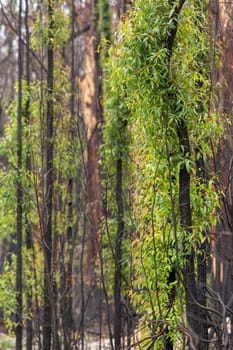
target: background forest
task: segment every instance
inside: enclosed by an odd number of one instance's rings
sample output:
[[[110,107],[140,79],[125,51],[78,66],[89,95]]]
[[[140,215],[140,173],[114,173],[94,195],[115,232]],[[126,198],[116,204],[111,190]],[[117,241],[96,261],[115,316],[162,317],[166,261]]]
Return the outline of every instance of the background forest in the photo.
[[[16,339],[12,346],[17,350],[125,349],[192,350],[233,349],[233,188],[232,184],[233,174],[232,96],[233,88],[233,2],[216,0],[137,0],[133,1],[115,0],[40,0],[1,0],[0,5],[0,282],[0,330]],[[10,347],[9,340],[1,342],[2,349]]]

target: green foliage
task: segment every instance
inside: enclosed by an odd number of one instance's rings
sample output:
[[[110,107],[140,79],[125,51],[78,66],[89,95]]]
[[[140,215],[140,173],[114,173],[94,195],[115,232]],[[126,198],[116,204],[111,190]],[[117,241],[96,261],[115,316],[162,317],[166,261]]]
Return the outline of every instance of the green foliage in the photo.
[[[97,20],[97,27],[98,31],[100,34],[101,40],[103,40],[110,41],[111,35],[111,28],[110,24],[111,20],[109,4],[107,0],[101,0],[97,2],[96,14]]]
[[[148,338],[141,345],[147,349],[152,337],[158,336],[154,349],[163,348],[163,340],[160,334],[168,325],[169,335],[176,343],[180,340],[179,328],[183,325],[182,302],[184,298],[184,289],[178,278],[174,281],[169,280],[174,268],[181,276],[187,253],[207,239],[206,233],[216,222],[215,211],[219,204],[214,184],[216,179],[210,173],[208,179],[200,179],[196,168],[197,160],[203,159],[207,165],[222,132],[218,114],[210,112],[211,85],[210,81],[208,24],[205,11],[196,0],[186,1],[178,19],[178,28],[170,58],[167,42],[174,25],[174,8],[169,1],[153,0],[136,0],[133,6],[121,23],[114,42],[109,51],[109,56],[105,69],[104,95],[105,121],[100,161],[103,171],[103,187],[106,213],[101,230],[103,266],[105,280],[109,294],[113,294],[115,260],[114,255],[117,228],[116,171],[117,161],[122,160],[123,172],[124,232],[122,246],[122,292],[128,295],[139,316],[139,327],[142,337]],[[61,63],[60,50],[69,37],[69,20],[62,8],[63,2],[56,2],[50,25],[47,16],[47,1],[40,5],[33,28],[31,42],[34,50],[39,51],[51,45],[55,51],[53,104],[54,110],[54,165],[54,204],[53,231],[58,241],[56,254],[59,255],[64,236],[69,226],[76,225],[77,213],[71,220],[69,209],[68,180],[74,178],[78,172],[80,142],[73,138],[75,125],[69,113],[70,87],[67,70]],[[36,244],[33,250],[23,250],[23,275],[24,295],[33,288],[33,298],[38,297],[40,306],[43,284],[43,252],[41,248],[44,231],[46,166],[46,128],[47,84],[46,80],[33,82],[29,89],[23,81],[23,167],[22,172],[24,225],[23,234],[25,239],[27,224],[31,227]],[[16,210],[17,156],[17,104],[14,100],[8,111],[9,122],[5,129],[5,135],[0,144],[0,152],[7,160],[7,167],[0,169],[0,239],[14,237],[16,229],[15,215]],[[10,330],[14,325],[9,317],[16,311],[15,278],[15,256],[11,255],[12,263],[6,262],[0,281],[0,305],[3,309]],[[180,225],[179,190],[179,172],[186,168],[191,177],[191,191],[192,231],[188,237]],[[101,0],[97,11],[100,36],[108,42],[110,37],[108,30],[109,15],[107,1]],[[178,131],[182,122],[188,128],[191,154],[185,154],[181,146]],[[59,287],[60,272],[54,264],[53,276]],[[26,160],[29,155],[32,163],[32,172],[26,171]],[[26,118],[25,107],[30,100],[30,119]],[[31,318],[33,314],[24,312],[25,318]],[[174,301],[172,294],[175,289]]]
[[[172,284],[168,282],[171,269],[175,266],[177,271],[182,271],[187,251],[196,249],[197,243],[206,239],[205,233],[214,223],[214,215],[218,202],[218,195],[214,188],[215,178],[209,173],[209,179],[199,179],[196,168],[196,160],[202,158],[207,163],[223,131],[217,114],[210,112],[210,84],[209,47],[207,13],[194,0],[186,2],[178,18],[178,27],[170,58],[166,44],[174,24],[173,15],[176,4],[172,7],[169,2],[136,0],[134,6],[121,24],[116,40],[109,51],[110,57],[107,66],[106,101],[106,126],[104,132],[106,162],[108,171],[113,168],[115,160],[119,157],[123,159],[125,168],[131,168],[134,185],[131,194],[133,201],[134,237],[132,245],[132,268],[134,272],[133,288],[130,295],[136,310],[143,315],[141,322],[145,326],[145,318],[148,325],[144,332],[151,335],[151,328],[155,334],[160,332],[163,322],[169,326],[170,337],[179,337],[176,331],[178,325],[182,324],[182,306],[183,290],[181,285],[174,301],[169,307]],[[179,191],[179,172],[185,166],[191,177],[191,206],[193,222],[192,232],[189,236],[185,235],[180,224]],[[191,153],[186,155],[180,145],[178,130],[182,122],[188,129]],[[111,189],[108,200],[114,208]],[[124,187],[129,186],[128,178],[124,176]],[[133,159],[133,163],[129,166],[129,159]],[[154,348],[161,349],[161,343]]]
[[[1,273],[0,284],[0,308],[5,311],[4,312],[4,316],[5,324],[7,328],[10,333],[14,331],[15,323],[12,318],[12,315],[14,315],[16,311],[17,307],[16,296],[15,286],[16,276],[16,259],[15,255],[11,254],[11,264],[10,262],[6,260],[4,266],[4,270],[2,274]]]
[[[104,194],[103,198],[107,214],[107,220],[103,220],[102,235],[102,240],[103,248],[102,252],[105,263],[105,280],[109,290],[109,294],[112,295],[112,288],[114,284],[113,280],[115,264],[114,255],[115,257],[115,248],[117,229],[117,221],[116,182],[116,173],[117,161],[121,158],[123,169],[123,182],[122,187],[124,207],[124,231],[122,243],[122,259],[121,263],[122,275],[122,291],[128,288],[130,281],[130,245],[132,226],[132,220],[130,214],[130,192],[131,190],[129,186],[131,175],[131,163],[129,157],[130,135],[128,127],[128,122],[130,118],[130,112],[124,102],[120,93],[114,91],[113,81],[109,78],[105,84],[105,110],[107,118],[104,128],[103,137],[104,141],[101,149],[103,177],[102,186],[103,184]]]
[[[16,101],[13,101],[8,108],[9,123],[5,125],[4,136],[0,140],[0,154],[7,160],[7,164],[1,169],[0,176],[1,185],[0,188],[0,206],[1,216],[0,235],[1,239],[5,238],[11,240],[16,231],[15,212],[16,214],[16,189],[15,191],[17,180],[17,135],[17,105]],[[31,180],[29,174],[22,170],[21,174],[23,186],[27,189],[27,212],[28,218],[31,216],[35,207],[35,198],[30,190],[30,184]],[[22,102],[23,114],[23,123],[25,126],[25,109],[29,96],[28,90],[25,81],[23,81],[23,98]],[[23,159],[24,169],[28,150],[26,143],[23,143]],[[23,136],[25,140],[28,136],[28,131],[26,127],[24,127]],[[17,84],[16,86],[16,94],[17,92]]]
[[[23,160],[21,173],[23,201],[23,242],[25,242],[27,229],[31,230],[33,245],[33,249],[26,249],[24,243],[23,256],[23,323],[29,318],[34,317],[33,313],[38,307],[42,307],[44,262],[43,257],[43,238],[45,226],[45,218],[46,150],[46,120],[47,98],[47,81],[32,81],[29,89],[25,80],[22,85],[22,121],[23,125],[22,146],[22,152]],[[70,198],[68,198],[68,180],[76,175],[79,162],[78,140],[73,141],[73,135],[76,125],[70,114],[70,94],[69,71],[63,64],[59,51],[69,36],[69,23],[68,18],[62,8],[62,3],[57,2],[53,15],[53,46],[55,54],[54,63],[54,88],[53,93],[54,123],[54,137],[53,141],[54,153],[54,205],[53,231],[57,238],[67,233],[67,228],[76,224],[78,215],[74,214],[71,223],[69,209]],[[0,175],[0,213],[1,217],[0,234],[0,241],[4,239],[14,242],[16,231],[16,187],[18,174],[17,169],[17,117],[18,109],[17,98],[10,105],[7,112],[8,116],[8,122],[5,126],[4,135],[0,140],[0,153],[6,160],[6,166],[1,168]],[[13,331],[14,325],[10,318],[16,311],[15,279],[16,271],[14,254],[9,254],[13,264],[5,263],[3,273],[0,277],[0,289],[1,301],[0,306],[3,310],[6,324],[9,329]],[[39,50],[45,45],[49,45],[49,36],[46,16],[37,16],[31,37],[34,49]],[[32,291],[32,310],[27,310],[26,297],[29,291]],[[32,170],[28,171],[26,164],[29,157]],[[46,3],[42,4],[41,12],[46,11]],[[29,103],[29,116],[25,109]],[[54,271],[54,276],[59,276],[58,271]],[[16,83],[15,96],[18,88]],[[57,277],[58,287],[60,282]]]
[[[15,288],[16,284],[16,256],[12,252],[9,256],[9,259],[5,259],[3,267],[3,271],[0,277],[0,307],[4,314],[4,320],[6,327],[10,334],[13,334],[16,325],[14,321],[14,316],[17,309],[16,292]],[[42,274],[39,270],[39,266],[41,266],[41,252],[37,250],[37,269],[38,275],[36,280],[35,277],[35,270],[33,270],[34,263],[33,258],[33,252],[25,249],[23,251],[23,277],[24,275],[23,284],[23,294],[26,295],[29,290],[33,289],[33,300],[35,303],[35,293],[37,293],[37,297],[39,297],[39,300],[42,293],[42,279],[41,281]],[[24,297],[23,312],[24,317],[23,322],[28,318],[32,318],[32,314],[27,314],[26,301]]]
[[[63,44],[65,44],[69,38],[69,25],[70,21],[68,16],[62,8],[62,3],[63,2],[59,1],[53,4],[53,11],[50,25],[49,25],[47,16],[41,16],[41,13],[45,12],[47,8],[47,3],[45,2],[39,7],[38,12],[34,14],[36,20],[34,23],[32,31],[32,37],[31,42],[33,49],[40,49],[45,46],[51,45],[55,50],[61,48]]]

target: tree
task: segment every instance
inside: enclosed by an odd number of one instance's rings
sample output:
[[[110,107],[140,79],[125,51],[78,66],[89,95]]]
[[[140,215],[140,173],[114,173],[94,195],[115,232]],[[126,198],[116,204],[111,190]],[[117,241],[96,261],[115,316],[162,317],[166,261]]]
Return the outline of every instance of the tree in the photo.
[[[226,323],[226,318],[230,317],[232,321],[231,308],[232,310],[232,281],[231,274],[232,240],[232,175],[232,162],[231,158],[232,150],[232,126],[230,121],[232,113],[231,97],[232,89],[232,81],[230,65],[232,58],[232,41],[229,33],[232,27],[232,3],[217,1],[210,1],[210,13],[211,35],[213,42],[212,76],[212,83],[215,94],[212,103],[212,108],[218,111],[221,117],[221,121],[224,127],[224,133],[218,148],[215,153],[212,168],[217,175],[216,187],[221,193],[221,206],[218,211],[219,216],[219,220],[214,230],[211,247],[213,255],[212,262],[212,288],[218,297],[214,304],[215,309],[220,313],[213,318],[216,323],[216,331],[219,337],[219,347],[224,346],[232,347],[232,331],[231,336],[227,336]],[[224,334],[225,339],[222,345],[221,335]]]
[[[53,284],[52,261],[52,252],[53,248],[52,244],[53,238],[52,220],[53,214],[53,183],[54,179],[53,158],[53,149],[54,139],[53,123],[54,118],[53,107],[53,85],[54,69],[53,56],[54,52],[53,47],[53,25],[54,21],[53,4],[50,0],[48,2],[48,49],[47,53],[48,57],[47,70],[48,71],[47,78],[47,112],[46,127],[47,131],[46,140],[46,183],[45,222],[44,241],[43,245],[45,262],[44,265],[44,307],[43,330],[43,348],[46,350],[50,350],[51,346],[51,342],[53,318]]]
[[[84,350],[90,330],[98,335],[100,349],[107,335],[112,349],[130,348],[171,350],[176,347],[202,350],[231,347],[232,337],[228,332],[232,308],[231,278],[230,271],[232,251],[231,148],[230,102],[231,84],[231,40],[226,39],[232,26],[231,4],[210,1],[211,18],[210,22],[207,2],[193,0],[137,1],[132,4],[128,1],[33,1],[1,3],[1,18],[3,22],[0,55],[0,92],[4,96],[0,101],[8,118],[0,144],[1,159],[0,178],[0,240],[7,242],[17,236],[17,252],[9,254],[0,277],[0,302],[9,329],[16,328],[16,349],[21,349],[24,324],[27,340],[27,350],[31,350],[33,342],[39,349],[68,350],[79,345]],[[11,81],[16,78],[16,67],[18,79],[8,111],[3,103],[12,95]],[[18,57],[18,68],[11,63],[12,71],[6,78],[5,67],[10,58],[13,63]],[[218,53],[218,36],[224,44]],[[12,311],[16,316],[16,325],[11,318]],[[217,53],[223,65],[217,65]],[[17,55],[15,51],[16,37],[18,41]]]
[[[29,17],[29,5],[28,0],[26,0],[25,5],[25,20],[26,42],[26,60],[25,58],[26,83],[29,96],[30,94],[31,72],[30,46],[30,40]],[[33,324],[31,314],[32,314],[33,300],[33,291],[30,285],[26,293],[26,302],[27,306],[26,307],[28,316],[26,323],[26,344],[27,350],[31,350],[33,342]],[[28,255],[31,256],[33,248],[33,237],[32,226],[30,221],[30,217],[27,218],[27,213],[26,215],[26,229],[25,227],[26,235],[26,247]],[[26,160],[26,175],[30,180],[31,172],[31,163],[30,146],[27,151]],[[27,128],[30,124],[30,100],[28,95],[28,97],[25,108],[25,122]]]
[[[202,258],[196,250],[206,239],[206,233],[212,222],[212,215],[215,209],[211,204],[211,198],[213,194],[211,177],[200,179],[202,175],[200,168],[196,168],[196,159],[202,163],[212,156],[211,146],[212,138],[217,138],[221,131],[215,115],[209,113],[210,80],[208,62],[208,52],[202,44],[208,33],[204,30],[205,22],[205,8],[195,2],[143,3],[139,1],[121,26],[119,37],[111,48],[108,77],[112,92],[119,96],[120,105],[129,108],[128,126],[133,138],[133,147],[132,156],[136,166],[134,173],[135,191],[133,195],[137,230],[136,230],[133,254],[133,266],[137,266],[132,292],[134,304],[138,312],[142,312],[142,323],[148,322],[148,329],[144,328],[145,346],[172,348],[173,340],[181,337],[177,331],[181,331],[181,336],[189,338],[189,347],[206,348],[206,344],[203,338],[207,336],[206,327],[206,293],[199,300],[200,284],[205,282],[205,265],[207,252],[203,252]],[[122,131],[122,125],[110,116],[116,105],[112,104],[108,116],[110,125],[106,133],[115,129]],[[216,125],[214,134],[207,133],[209,120]],[[186,311],[186,322],[183,318],[184,307]],[[203,324],[199,329],[198,323]],[[198,260],[198,274],[196,269]]]
[[[22,303],[23,305],[22,296],[22,215],[23,217],[22,208],[23,197],[22,178],[22,78],[23,72],[22,49],[22,1],[20,0],[19,4],[18,27],[18,107],[17,130],[17,267],[16,284],[17,302],[16,325],[16,350],[22,350],[22,338],[23,334],[22,317]]]

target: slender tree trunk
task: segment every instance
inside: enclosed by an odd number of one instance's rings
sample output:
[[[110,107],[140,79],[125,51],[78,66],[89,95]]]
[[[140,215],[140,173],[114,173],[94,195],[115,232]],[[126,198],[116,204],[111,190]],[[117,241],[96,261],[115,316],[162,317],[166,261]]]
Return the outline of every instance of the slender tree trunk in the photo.
[[[165,335],[165,339],[164,350],[173,350],[173,341],[169,336],[168,338],[169,329],[166,329]],[[176,288],[175,290],[174,284],[172,288],[170,291],[169,296],[168,294],[169,300],[169,308],[171,308],[174,302],[175,298]],[[173,282],[173,285],[176,280],[176,275],[175,270],[173,267],[169,274],[168,279],[168,285],[172,285],[172,284]]]
[[[199,336],[199,328],[198,309],[196,305],[197,295],[197,290],[195,272],[195,256],[193,248],[188,247],[188,248],[185,247],[186,243],[186,238],[189,239],[189,237],[192,233],[192,221],[191,217],[190,196],[190,175],[186,168],[185,164],[180,170],[179,177],[179,203],[181,220],[181,226],[183,230],[185,235],[184,240],[184,245],[183,249],[185,254],[185,260],[186,260],[184,268],[184,282],[186,294],[186,314],[188,326],[188,329],[190,333],[190,345],[191,341],[195,346],[198,344],[199,340],[197,337]],[[190,158],[190,148],[188,131],[184,121],[181,121],[178,129],[178,133],[180,144],[180,148],[182,151],[184,160]]]
[[[73,265],[73,223],[72,225],[73,217],[73,176],[71,173],[68,183],[68,223],[69,221],[66,234],[66,238],[67,252],[63,243],[62,249],[63,263],[63,268],[62,275],[65,277],[61,280],[62,290],[62,297],[63,295],[62,306],[63,310],[62,311],[62,323],[64,338],[64,349],[68,350],[72,350],[72,338],[74,330],[73,318],[72,311],[72,297],[73,287],[72,283]],[[73,129],[75,114],[75,61],[74,39],[75,21],[75,7],[74,0],[72,0],[71,5],[71,88],[70,111],[71,120],[70,127],[70,132],[71,140],[75,139],[74,138],[74,127]],[[67,253],[67,258],[63,255]]]
[[[22,321],[22,202],[23,198],[22,185],[22,127],[22,76],[23,72],[22,53],[22,1],[20,0],[19,1],[18,31],[18,113],[17,122],[18,126],[17,131],[17,192],[17,267],[16,280],[17,306],[16,321],[17,323],[15,332],[16,334],[16,350],[22,350],[22,338],[23,334]]]
[[[170,62],[172,55],[173,46],[175,41],[177,31],[179,15],[185,2],[185,0],[179,0],[175,7],[174,7],[175,3],[175,1],[173,0],[169,0],[169,5],[174,8],[174,10],[171,20],[172,20],[173,24],[168,34],[165,45],[166,45],[167,51],[167,61],[168,69],[167,82],[169,88],[170,72]],[[166,330],[165,335],[165,350],[173,350],[173,343],[172,339],[168,338],[168,330]],[[180,188],[180,196],[181,214],[181,223],[182,227],[185,223],[183,222],[184,218],[183,210],[185,210],[185,209],[181,203],[183,199],[183,195],[187,194],[185,193],[181,193],[184,190]],[[169,275],[168,282],[170,284],[174,282],[176,278],[175,271],[173,268]],[[170,302],[171,303],[173,302],[174,296],[174,290],[172,290],[169,296]],[[183,180],[182,169],[179,177],[180,179],[180,186],[183,186],[182,181]],[[190,187],[190,179],[186,179],[188,180],[186,185],[188,184]],[[189,207],[190,203],[190,202],[186,203]],[[189,186],[187,189],[189,195]],[[190,219],[191,221],[191,216]]]
[[[117,161],[116,170],[116,193],[117,209],[118,213],[117,220],[118,224],[117,229],[117,234],[115,244],[115,265],[114,288],[114,301],[115,305],[114,324],[114,332],[115,346],[115,350],[120,350],[121,348],[122,319],[122,314],[121,291],[121,268],[122,246],[122,240],[124,229],[124,217],[123,219],[124,212],[122,192],[122,160],[120,157]]]
[[[206,292],[207,278],[206,259],[206,255],[208,247],[208,243],[205,241],[196,249],[198,250],[197,261],[197,300],[200,306],[199,309],[198,317],[200,321],[198,321],[200,326],[199,328],[199,332],[200,342],[198,346],[198,350],[207,350],[208,348],[208,343],[205,341],[208,340],[208,324],[207,311],[206,306],[207,308]]]
[[[52,315],[52,349],[55,350],[61,350],[61,346],[58,334],[59,325],[58,320],[58,291],[56,278],[54,278],[55,273],[58,271],[58,240],[59,234],[58,234],[55,229],[53,233],[52,255],[52,297],[51,301]],[[58,226],[57,225],[56,221],[56,217],[55,215],[54,222],[54,227]],[[60,206],[58,202],[58,212]],[[56,206],[54,206],[54,210],[56,210]],[[61,281],[62,284],[66,281]],[[63,268],[65,269],[65,265]],[[58,182],[60,182],[59,179]],[[59,203],[59,198],[58,201]]]
[[[67,226],[66,241],[64,245],[63,243],[63,248],[61,248],[63,251],[62,255],[63,255],[63,259],[62,273],[63,279],[61,280],[62,290],[61,294],[63,299],[62,302],[62,322],[64,338],[64,348],[67,350],[72,350],[72,337],[74,329],[73,319],[72,312],[72,288],[73,290],[72,281],[72,274],[73,268],[72,270],[73,256],[73,229],[72,225],[73,203],[72,199],[73,191],[73,181],[74,180],[70,179],[68,185],[69,206],[68,211],[69,218],[68,219],[70,223],[68,227]],[[65,244],[68,246],[66,251]],[[66,254],[67,252],[67,256],[64,256]]]
[[[52,225],[53,203],[53,131],[53,76],[54,72],[53,51],[53,0],[48,0],[48,27],[49,34],[47,55],[48,53],[48,63],[47,86],[47,127],[46,172],[46,198],[45,202],[46,208],[46,225],[44,235],[44,306],[43,335],[43,350],[50,350],[51,346],[52,326],[52,286],[53,282],[52,269]]]
[[[32,288],[31,286],[27,288],[26,296],[27,312],[28,316],[29,315],[26,321],[26,350],[32,350],[33,332],[32,315],[31,317],[32,311]],[[26,52],[26,79],[28,92],[30,93],[30,53],[29,49],[30,45],[29,22],[28,24],[29,9],[28,0],[25,0],[25,19],[26,41],[27,45]],[[32,253],[33,244],[32,237],[32,229],[31,225],[29,221],[26,216],[26,248],[29,255]],[[30,176],[31,170],[31,162],[30,151],[31,150],[27,149],[26,160],[26,172],[28,176]],[[25,109],[25,122],[29,127],[30,121],[30,113],[29,109],[30,105],[30,101],[28,97]]]
[[[199,312],[198,316],[200,320],[199,325],[200,323],[200,339],[207,340],[208,338],[208,322],[206,293],[207,279],[207,263],[208,243],[206,239],[203,243],[198,244],[197,249],[197,300],[200,306],[199,308]],[[198,156],[196,160],[196,174],[200,185],[204,183],[206,179],[204,160],[202,156],[202,152],[200,148],[197,152],[199,152]],[[208,350],[208,344],[204,341],[200,341],[199,345],[198,350]],[[199,193],[196,195],[204,196],[204,193]],[[202,113],[202,105],[199,112]],[[204,232],[202,233],[205,235],[208,233]]]

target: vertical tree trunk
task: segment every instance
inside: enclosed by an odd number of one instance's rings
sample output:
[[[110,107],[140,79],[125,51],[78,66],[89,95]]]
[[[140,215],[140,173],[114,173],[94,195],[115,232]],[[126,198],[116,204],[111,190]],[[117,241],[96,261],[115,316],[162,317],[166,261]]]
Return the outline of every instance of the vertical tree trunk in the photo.
[[[169,336],[168,338],[169,329],[167,328],[165,332],[165,339],[164,346],[164,350],[173,350],[173,338],[172,340]],[[173,285],[176,280],[176,275],[175,270],[173,267],[169,274],[168,279],[168,285]],[[176,291],[174,286],[173,286],[168,296],[169,298],[169,304],[171,308],[173,304],[175,299],[175,295]]]
[[[16,321],[17,323],[15,332],[16,334],[16,350],[22,350],[22,337],[23,333],[22,322],[22,201],[23,197],[22,186],[22,128],[22,76],[23,72],[22,55],[22,2],[23,1],[19,0],[18,30],[18,106],[17,129],[17,193],[17,269],[16,280],[17,306]]]
[[[32,313],[32,288],[31,286],[27,288],[26,296],[27,314],[29,315],[26,322],[26,350],[32,350],[33,333],[32,316],[30,316]],[[26,81],[28,91],[30,95],[30,53],[29,49],[30,45],[30,38],[28,18],[29,14],[29,7],[28,0],[25,0],[25,19],[26,41],[27,46],[26,51]],[[32,253],[33,244],[32,237],[32,228],[30,223],[26,216],[25,221],[26,219],[26,248],[29,255]],[[26,174],[30,177],[31,169],[31,162],[30,151],[31,150],[27,149],[26,160]],[[30,123],[30,113],[29,109],[30,105],[30,101],[28,97],[25,108],[25,122],[28,127]]]
[[[184,283],[186,294],[186,313],[188,328],[190,335],[189,341],[193,343],[195,347],[198,345],[199,328],[198,309],[196,304],[197,296],[197,291],[195,271],[195,256],[193,248],[188,247],[188,251],[186,247],[186,238],[189,239],[189,235],[192,234],[192,221],[191,217],[190,196],[190,175],[186,168],[185,163],[180,170],[179,177],[179,202],[180,212],[181,220],[180,218],[181,226],[185,234],[184,241],[184,246],[183,248],[186,260],[183,273],[184,275]],[[188,131],[184,121],[181,121],[178,129],[178,133],[180,145],[180,149],[182,150],[184,160],[185,159],[189,159],[190,155],[190,148]]]
[[[55,277],[56,272],[57,274],[58,268],[58,244],[59,236],[58,232],[55,231],[57,230],[53,230],[52,247],[52,269],[51,273],[52,279],[51,277],[52,289],[51,305],[52,313],[52,349],[55,350],[61,350],[61,347],[58,332],[59,327],[58,310],[58,294],[57,281]],[[56,206],[54,202],[53,206],[54,210],[55,213],[57,207],[57,209],[59,211],[60,204]],[[56,221],[57,217],[58,216],[54,215],[54,227],[56,227]],[[62,284],[66,281],[61,281]],[[65,269],[65,266],[63,266],[63,269]],[[59,198],[58,201],[59,202]]]
[[[61,247],[63,259],[63,265],[61,269],[61,276],[63,276],[61,282],[61,290],[62,300],[61,311],[63,316],[62,319],[62,323],[64,338],[64,348],[67,350],[72,350],[72,338],[74,330],[73,318],[72,313],[72,297],[73,287],[72,283],[73,265],[73,243],[74,245],[73,236],[73,209],[74,205],[73,200],[73,176],[71,173],[68,183],[68,225],[66,235],[65,243],[67,246],[67,251],[64,245]],[[72,0],[71,5],[71,78],[71,88],[70,111],[71,122],[70,125],[70,136],[73,141],[74,138],[74,131],[73,129],[75,114],[75,57],[74,42],[75,20],[75,7],[74,0]],[[67,253],[67,257],[63,255]]]
[[[198,315],[200,327],[199,332],[200,339],[200,343],[197,350],[208,350],[208,343],[202,340],[208,340],[208,324],[207,301],[206,295],[207,277],[207,264],[208,244],[207,239],[202,243],[197,244],[197,300],[199,305],[198,310],[199,311]],[[199,181],[199,184],[203,184],[205,182],[206,178],[204,160],[202,156],[202,152],[200,148],[197,152],[199,153],[196,162],[196,175]],[[203,193],[198,193],[198,195],[202,196],[206,195]],[[203,235],[207,236],[207,232],[203,232]],[[202,106],[200,111],[202,113]]]
[[[73,229],[72,225],[73,203],[72,199],[73,191],[73,181],[74,180],[70,179],[68,185],[69,206],[68,211],[68,219],[70,223],[68,227],[67,226],[66,238],[62,248],[63,262],[63,266],[61,268],[61,277],[62,275],[61,284],[61,290],[62,302],[61,307],[62,319],[62,323],[64,338],[64,349],[68,350],[72,350],[72,336],[74,331],[74,327],[72,313],[72,292],[73,288],[72,283],[72,277],[73,249]],[[66,250],[65,245],[67,248]]]
[[[210,0],[210,17],[213,42],[212,82],[215,96],[212,107],[218,111],[222,119],[221,121],[224,126],[224,136],[215,155],[214,164],[214,170],[219,178],[216,184],[220,190],[224,192],[221,201],[221,207],[219,210],[219,220],[215,230],[211,244],[212,253],[212,268],[213,288],[220,297],[224,305],[227,305],[231,310],[233,306],[232,299],[233,282],[232,277],[233,227],[233,188],[232,184],[233,166],[233,145],[232,140],[233,128],[232,123],[228,123],[227,118],[232,118],[232,102],[233,80],[232,59],[233,61],[233,38],[231,34],[233,29],[232,12],[233,14],[233,3],[229,1]],[[225,317],[215,317],[214,321],[219,323],[219,329],[221,332],[223,322]],[[215,307],[221,314],[225,314],[223,308],[219,302],[215,302]],[[233,331],[231,328],[231,341],[230,348],[233,348]],[[220,64],[216,60],[216,54],[218,49],[219,51],[219,58]],[[228,313],[231,318],[231,326],[233,323],[232,313]],[[221,86],[217,90],[216,86]]]
[[[117,232],[115,244],[115,265],[114,288],[114,301],[115,305],[114,324],[114,330],[115,350],[120,350],[121,348],[122,321],[122,314],[121,291],[121,268],[122,246],[122,238],[124,230],[124,212],[122,192],[122,158],[118,158],[116,166],[116,189],[117,215]]]
[[[48,0],[48,29],[49,33],[47,54],[48,56],[47,92],[47,118],[46,123],[47,133],[46,138],[47,142],[46,157],[46,198],[45,202],[46,210],[46,222],[44,236],[44,308],[43,331],[43,350],[50,350],[51,346],[52,324],[52,286],[53,282],[52,269],[52,225],[53,203],[53,135],[53,76],[54,72],[53,51],[53,0]]]
[[[78,58],[79,70],[79,82],[80,96],[82,104],[82,114],[84,126],[86,134],[86,151],[85,165],[86,187],[85,192],[88,239],[88,254],[89,274],[94,284],[94,262],[98,253],[97,236],[101,214],[100,174],[98,152],[101,139],[101,132],[100,125],[103,120],[101,101],[101,83],[99,74],[100,70],[97,48],[99,36],[95,19],[96,13],[96,1],[87,0],[80,11],[78,19],[83,41],[83,46],[80,50]],[[88,30],[84,30],[87,26]]]

